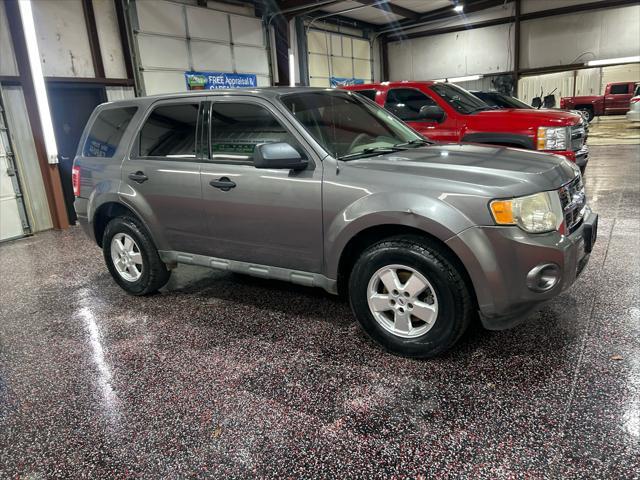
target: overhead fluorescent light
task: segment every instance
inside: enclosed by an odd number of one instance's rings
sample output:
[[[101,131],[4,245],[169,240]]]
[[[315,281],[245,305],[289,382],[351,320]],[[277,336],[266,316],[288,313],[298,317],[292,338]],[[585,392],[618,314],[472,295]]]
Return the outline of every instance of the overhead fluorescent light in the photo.
[[[46,87],[40,61],[40,56],[34,22],[32,9],[31,0],[19,0],[19,8],[21,21],[24,33],[28,56],[35,92],[37,105],[44,138],[45,147],[49,164],[54,164],[58,163],[58,153]]]
[[[288,61],[289,59],[289,69],[290,85],[291,87],[295,87],[295,58],[294,54],[290,51],[289,56]]]
[[[458,13],[462,13],[464,9],[464,5],[460,4],[453,6],[453,10]]]
[[[592,60],[587,62],[587,66],[599,66],[615,64],[634,63],[640,62],[640,56],[633,56],[629,57],[624,57],[607,59],[599,60]]]
[[[455,77],[439,79],[434,81],[443,82],[453,82],[451,83],[460,82],[478,80],[482,78],[482,75],[471,75],[469,76]]]

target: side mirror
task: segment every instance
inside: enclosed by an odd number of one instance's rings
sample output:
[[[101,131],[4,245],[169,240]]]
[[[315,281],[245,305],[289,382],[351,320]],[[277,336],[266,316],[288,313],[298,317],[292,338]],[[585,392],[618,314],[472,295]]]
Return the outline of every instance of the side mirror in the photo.
[[[542,101],[541,97],[534,97],[532,100],[532,107],[536,109],[540,109],[542,105]]]
[[[445,120],[445,112],[441,107],[433,105],[425,105],[420,108],[418,115],[418,120],[431,120],[440,123]]]
[[[302,170],[306,168],[308,164],[308,160],[301,155],[293,146],[285,142],[267,143],[256,145],[253,155],[253,160],[255,168]]]

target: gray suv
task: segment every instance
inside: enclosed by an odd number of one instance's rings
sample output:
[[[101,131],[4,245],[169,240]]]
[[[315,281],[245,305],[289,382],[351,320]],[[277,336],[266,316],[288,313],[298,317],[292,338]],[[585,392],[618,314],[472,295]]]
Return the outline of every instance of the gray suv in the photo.
[[[123,290],[139,296],[161,289],[177,264],[192,264],[324,288],[330,293],[347,295],[357,319],[368,334],[391,352],[413,357],[429,357],[442,353],[457,341],[477,311],[486,329],[505,329],[525,318],[530,309],[569,288],[585,265],[596,237],[597,217],[587,206],[579,169],[558,156],[500,147],[432,144],[387,111],[354,92],[306,88],[232,90],[149,97],[100,105],[91,116],[82,138],[73,171],[77,215],[85,231],[101,246],[110,273]]]

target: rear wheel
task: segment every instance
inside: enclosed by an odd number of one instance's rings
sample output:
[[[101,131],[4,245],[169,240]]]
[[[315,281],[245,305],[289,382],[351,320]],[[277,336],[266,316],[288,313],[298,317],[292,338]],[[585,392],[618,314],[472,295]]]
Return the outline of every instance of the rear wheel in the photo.
[[[102,242],[104,258],[111,275],[119,286],[129,293],[135,295],[145,295],[156,291],[167,283],[171,274],[159,256],[157,250],[145,228],[136,219],[129,217],[119,217],[111,220],[106,227]]]
[[[420,358],[431,357],[441,354],[455,344],[467,327],[472,313],[472,304],[470,292],[461,274],[456,267],[437,246],[420,237],[412,236],[402,236],[388,239],[372,245],[358,259],[350,276],[349,293],[352,309],[366,333],[388,350],[399,355]]]

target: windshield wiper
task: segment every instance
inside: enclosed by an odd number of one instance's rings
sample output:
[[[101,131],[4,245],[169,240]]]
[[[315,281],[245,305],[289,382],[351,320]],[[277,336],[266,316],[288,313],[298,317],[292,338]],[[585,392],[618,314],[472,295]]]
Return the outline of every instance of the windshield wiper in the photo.
[[[395,144],[394,147],[409,147],[425,145],[430,145],[434,144],[434,142],[424,139],[415,139],[410,141],[402,143]]]
[[[405,150],[406,149],[396,146],[391,146],[387,147],[376,147],[366,148],[361,151],[345,155],[338,157],[338,160],[346,160],[353,159],[370,155],[389,153]]]

